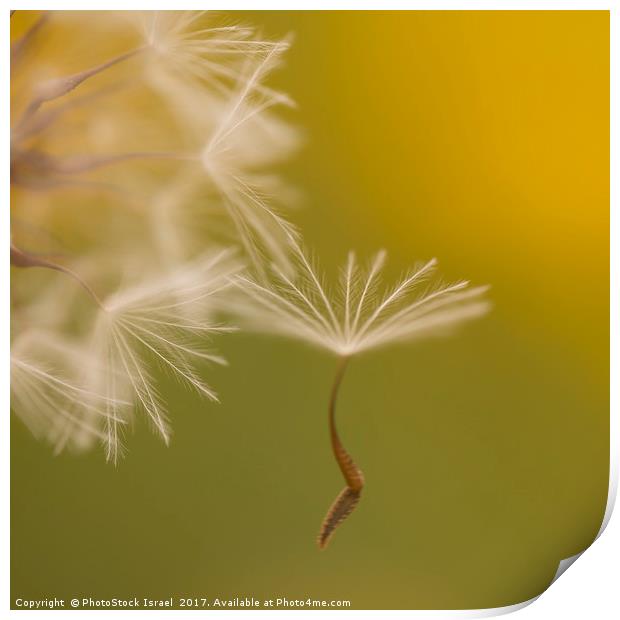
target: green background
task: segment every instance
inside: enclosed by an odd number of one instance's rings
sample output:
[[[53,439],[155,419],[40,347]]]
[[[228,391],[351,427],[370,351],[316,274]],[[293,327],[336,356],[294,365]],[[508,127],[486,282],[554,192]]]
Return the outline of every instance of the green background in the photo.
[[[342,438],[364,471],[368,482],[361,504],[322,553],[314,541],[326,509],[343,484],[329,448],[325,409],[336,360],[311,348],[267,337],[232,335],[216,342],[232,366],[207,370],[223,404],[207,404],[164,379],[175,435],[166,450],[140,420],[127,440],[129,453],[117,468],[106,464],[101,452],[54,457],[12,417],[12,596],[25,598],[167,596],[350,599],[354,608],[472,608],[510,605],[539,594],[549,583],[561,559],[583,550],[595,537],[605,509],[608,479],[608,426],[609,20],[607,12],[415,12],[409,13],[263,12],[234,15],[273,36],[295,33],[293,46],[274,81],[299,103],[289,116],[305,132],[305,146],[281,171],[300,188],[305,203],[291,215],[332,275],[352,247],[363,255],[385,246],[395,273],[417,259],[438,256],[443,275],[491,284],[492,313],[448,338],[372,352],[352,362],[341,391],[339,416]]]

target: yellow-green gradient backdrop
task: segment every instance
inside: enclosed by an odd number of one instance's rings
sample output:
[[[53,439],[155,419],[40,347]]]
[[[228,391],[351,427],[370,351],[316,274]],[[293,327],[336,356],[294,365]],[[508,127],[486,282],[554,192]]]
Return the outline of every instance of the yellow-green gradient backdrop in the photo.
[[[387,247],[395,272],[419,258],[438,257],[445,276],[492,284],[493,313],[451,337],[379,351],[354,361],[341,391],[340,422],[343,438],[368,476],[364,499],[324,553],[317,550],[314,539],[323,514],[343,483],[330,453],[326,421],[327,396],[335,365],[331,357],[296,344],[259,336],[236,335],[217,342],[232,364],[209,375],[224,401],[220,406],[206,404],[167,381],[176,436],[168,450],[142,426],[128,441],[129,455],[115,470],[100,454],[52,456],[48,448],[34,441],[15,418],[12,424],[12,589],[14,597],[231,596],[350,599],[354,608],[473,608],[509,605],[539,594],[550,581],[561,559],[584,549],[596,535],[605,508],[608,479],[608,361],[609,17],[607,12],[254,12],[235,15],[271,36],[296,34],[286,65],[273,80],[300,104],[291,117],[305,130],[305,147],[283,170],[305,195],[302,207],[292,216],[332,274],[351,247],[363,254]]]

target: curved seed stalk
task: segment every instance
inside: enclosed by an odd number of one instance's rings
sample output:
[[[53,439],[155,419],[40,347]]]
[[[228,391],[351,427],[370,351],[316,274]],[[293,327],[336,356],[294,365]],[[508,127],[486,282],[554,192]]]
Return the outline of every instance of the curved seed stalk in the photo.
[[[336,498],[330,507],[323,521],[317,541],[319,548],[324,549],[333,535],[336,529],[352,512],[359,502],[365,482],[363,473],[343,446],[338,434],[335,422],[335,411],[338,392],[349,358],[343,357],[339,366],[332,389],[329,406],[329,422],[332,447],[334,455],[346,483],[345,487]]]
[[[39,267],[53,270],[64,274],[74,279],[88,294],[99,308],[104,308],[102,301],[86,281],[74,271],[45,258],[27,252],[16,247],[11,242],[10,251],[10,262],[13,266],[22,268]]]

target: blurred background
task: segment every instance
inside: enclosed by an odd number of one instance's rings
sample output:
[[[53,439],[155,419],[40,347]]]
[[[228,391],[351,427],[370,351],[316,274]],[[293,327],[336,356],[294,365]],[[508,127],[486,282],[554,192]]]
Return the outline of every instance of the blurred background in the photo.
[[[27,598],[167,596],[350,599],[353,608],[474,608],[510,605],[539,594],[550,582],[560,560],[584,549],[598,532],[606,502],[608,481],[609,359],[609,17],[607,12],[234,12],[233,19],[255,25],[269,38],[295,34],[286,65],[272,81],[299,103],[288,115],[304,131],[305,147],[281,170],[298,188],[304,200],[291,216],[332,276],[351,247],[363,256],[386,247],[394,275],[416,260],[437,256],[445,278],[492,284],[493,313],[447,338],[373,352],[352,362],[341,391],[339,423],[343,440],[367,476],[363,501],[323,553],[314,544],[321,520],[342,482],[330,450],[325,408],[336,362],[326,354],[274,338],[237,334],[216,342],[232,366],[208,370],[223,404],[207,404],[163,377],[175,434],[167,450],[139,419],[127,442],[129,453],[117,468],[106,464],[101,452],[53,457],[48,446],[35,442],[18,420],[12,418],[12,595]]]

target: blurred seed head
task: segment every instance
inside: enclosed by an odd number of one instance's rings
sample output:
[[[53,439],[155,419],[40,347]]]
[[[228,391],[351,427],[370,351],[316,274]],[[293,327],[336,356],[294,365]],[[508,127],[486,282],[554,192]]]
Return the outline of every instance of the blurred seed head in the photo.
[[[224,363],[222,358],[203,346],[209,336],[227,330],[213,319],[214,306],[241,263],[258,274],[266,257],[287,269],[288,253],[281,249],[282,229],[269,198],[281,187],[272,167],[297,147],[297,132],[277,115],[277,107],[293,105],[289,98],[268,86],[270,74],[280,65],[289,42],[264,40],[250,27],[236,24],[221,14],[196,11],[136,12],[47,12],[19,11],[12,17],[11,78],[11,153],[13,273],[13,408],[33,432],[56,446],[88,447],[93,440],[104,442],[108,458],[115,461],[122,450],[122,430],[136,410],[142,410],[166,443],[171,435],[166,411],[153,377],[154,363],[206,398],[216,400],[216,393],[201,377],[203,362]],[[80,282],[64,281],[59,271]]]

